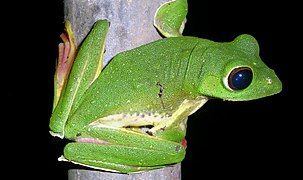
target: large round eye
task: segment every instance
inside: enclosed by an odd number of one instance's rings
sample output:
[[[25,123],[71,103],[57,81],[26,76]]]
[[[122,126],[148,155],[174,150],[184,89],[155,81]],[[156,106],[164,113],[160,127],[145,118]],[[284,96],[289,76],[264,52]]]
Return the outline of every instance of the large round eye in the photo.
[[[235,90],[242,90],[248,87],[252,81],[253,75],[252,71],[250,68],[246,67],[240,67],[233,69],[230,73],[228,77],[228,85],[230,89]]]

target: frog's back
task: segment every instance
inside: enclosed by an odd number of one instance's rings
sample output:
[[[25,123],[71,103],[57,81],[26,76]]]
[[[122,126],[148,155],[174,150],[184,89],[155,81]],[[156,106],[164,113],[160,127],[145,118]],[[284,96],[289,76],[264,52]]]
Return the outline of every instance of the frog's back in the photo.
[[[141,98],[140,101],[145,101],[141,99],[153,93],[153,97],[157,97],[157,101],[158,103],[159,84],[167,84],[172,81],[172,77],[177,76],[172,67],[173,62],[184,58],[184,62],[188,59],[192,50],[201,39],[190,37],[178,38],[167,38],[145,45],[135,49],[118,54],[105,68],[102,72],[100,76],[89,90],[87,98],[84,100],[83,105],[87,104],[94,99],[103,100],[107,105],[110,102],[114,102],[115,106],[126,101],[132,101],[132,98]],[[149,105],[150,101],[148,101]]]

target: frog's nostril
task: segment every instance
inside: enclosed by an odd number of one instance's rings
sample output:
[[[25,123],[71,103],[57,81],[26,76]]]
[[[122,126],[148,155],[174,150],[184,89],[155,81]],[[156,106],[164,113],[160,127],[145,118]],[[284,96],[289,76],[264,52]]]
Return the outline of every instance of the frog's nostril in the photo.
[[[268,85],[271,85],[273,81],[272,80],[270,77],[266,77],[265,79]]]
[[[282,84],[281,82],[275,74],[267,76],[266,76],[263,81],[266,87],[265,88],[273,94],[279,93],[282,89]]]

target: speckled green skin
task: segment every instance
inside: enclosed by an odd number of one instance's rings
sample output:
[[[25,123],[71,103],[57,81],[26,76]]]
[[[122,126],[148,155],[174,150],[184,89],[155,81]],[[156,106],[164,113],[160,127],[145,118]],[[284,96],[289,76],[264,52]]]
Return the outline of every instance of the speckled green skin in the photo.
[[[107,28],[106,21],[98,21],[90,35],[85,41],[80,50],[71,73],[70,79],[63,95],[53,113],[50,125],[52,132],[78,142],[68,144],[64,151],[64,157],[70,161],[92,167],[122,172],[133,172],[147,170],[182,161],[185,155],[185,147],[181,143],[186,131],[178,126],[166,127],[152,135],[142,132],[133,131],[127,128],[103,126],[102,123],[93,125],[98,119],[118,114],[155,113],[170,115],[179,110],[181,104],[186,100],[194,100],[202,96],[235,101],[251,100],[275,94],[281,91],[282,86],[274,71],[268,68],[259,57],[259,48],[255,39],[249,35],[241,35],[231,42],[225,43],[219,43],[208,40],[192,37],[176,37],[163,39],[116,55],[102,71],[98,78],[94,81],[97,72],[96,67],[100,60],[99,55],[102,44],[94,38],[99,34],[102,34],[101,28]],[[253,81],[245,90],[236,91],[230,90],[224,82],[230,71],[237,67],[249,67],[253,72]],[[80,140],[86,138],[90,140],[85,142]]]
[[[190,74],[197,74],[202,65],[202,61],[190,64],[189,60],[194,48],[199,40],[196,38],[185,37],[181,38],[173,38],[161,40],[117,55],[102,72],[100,76],[86,93],[82,103],[78,110],[71,116],[66,125],[66,129],[71,129],[80,123],[84,125],[88,124],[94,120],[104,116],[121,113],[151,112],[166,113],[171,113],[178,107],[185,98],[194,98],[199,95],[197,91],[197,87],[198,79],[193,79],[194,77]],[[160,90],[159,83],[164,87],[163,97],[164,109],[158,94]],[[72,137],[77,133],[70,130],[66,134],[67,137]],[[168,53],[170,56],[168,59]]]
[[[186,20],[186,16],[188,9],[188,7],[187,0],[172,0],[172,1],[162,4],[162,5],[157,11],[154,20],[154,24],[161,33],[163,35],[166,37],[175,37],[182,36],[182,34]]]

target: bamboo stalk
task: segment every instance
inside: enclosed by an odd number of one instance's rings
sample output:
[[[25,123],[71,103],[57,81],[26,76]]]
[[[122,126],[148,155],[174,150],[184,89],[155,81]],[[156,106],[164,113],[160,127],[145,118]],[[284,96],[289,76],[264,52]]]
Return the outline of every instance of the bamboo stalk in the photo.
[[[110,23],[109,31],[106,42],[106,51],[104,57],[104,66],[108,63],[110,59],[118,53],[127,50],[132,49],[139,46],[162,38],[153,25],[153,20],[155,12],[160,5],[171,0],[93,0],[64,0],[64,6],[65,20],[70,21],[77,41],[77,45],[81,44],[82,40],[86,37],[92,26],[98,19],[107,19]],[[181,164],[175,165],[140,173],[130,174],[123,174],[100,171],[76,169],[69,170],[68,174],[69,180],[111,179],[126,180],[132,180],[159,179],[176,180],[181,179]]]

